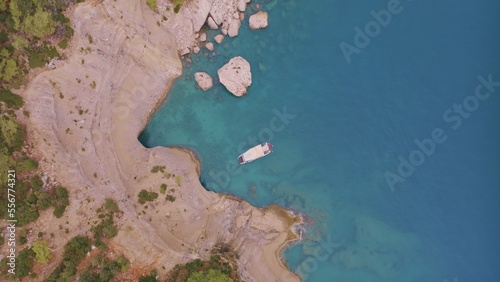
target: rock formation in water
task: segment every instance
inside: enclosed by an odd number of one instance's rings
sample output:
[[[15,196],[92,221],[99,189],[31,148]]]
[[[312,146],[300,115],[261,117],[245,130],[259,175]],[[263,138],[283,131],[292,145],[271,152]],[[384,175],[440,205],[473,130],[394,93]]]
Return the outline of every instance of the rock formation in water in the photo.
[[[213,87],[213,81],[211,76],[205,72],[196,72],[194,75],[196,81],[198,85],[201,89],[205,91]]]
[[[251,29],[259,29],[266,28],[268,25],[268,13],[264,11],[260,11],[255,14],[251,15],[249,19],[249,25]]]
[[[219,80],[226,88],[230,92],[234,95],[238,97],[245,95],[247,91],[247,88],[252,84],[252,79],[250,65],[244,58],[239,56],[231,59],[228,63],[221,67],[218,71]]]

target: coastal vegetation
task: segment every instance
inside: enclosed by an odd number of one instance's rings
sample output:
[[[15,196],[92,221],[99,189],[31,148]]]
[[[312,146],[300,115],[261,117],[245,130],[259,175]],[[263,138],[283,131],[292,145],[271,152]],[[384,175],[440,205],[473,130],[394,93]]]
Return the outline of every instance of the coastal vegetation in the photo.
[[[46,281],[53,282],[58,282],[71,281],[71,279],[76,272],[76,268],[81,261],[85,257],[87,253],[91,251],[90,239],[86,237],[81,236],[77,236],[68,241],[68,242],[64,247],[64,251],[62,260],[58,267],[53,271]]]
[[[186,0],[172,0],[172,3],[174,7],[174,12],[177,13],[178,13],[182,5]],[[157,0],[146,0],[146,3],[150,9],[154,11],[158,11],[158,5]]]
[[[239,276],[236,270],[236,258],[234,253],[228,246],[223,244],[218,246],[212,250],[212,256],[207,260],[196,259],[185,264],[177,264],[167,275],[167,282],[187,281],[188,282],[237,282],[242,281]]]
[[[80,0],[68,0],[62,1],[40,0],[0,0],[0,86],[7,89],[11,87],[18,87],[23,81],[24,76],[26,75],[30,68],[42,67],[53,58],[59,56],[56,46],[62,49],[66,48],[69,40],[73,34],[69,21],[63,13],[68,6],[74,3],[83,2]],[[28,57],[28,64],[22,59]]]
[[[138,202],[141,204],[146,204],[144,203],[149,202],[153,201],[158,198],[158,193],[154,192],[150,192],[144,189],[140,191],[138,195]]]
[[[45,264],[49,262],[52,257],[52,254],[48,245],[47,242],[43,241],[35,241],[32,246],[32,250],[34,251],[36,260],[38,263]]]
[[[106,282],[110,281],[114,278],[117,273],[122,272],[127,272],[130,262],[127,258],[122,255],[115,260],[111,260],[105,256],[105,254],[101,252],[98,256],[92,259],[89,264],[85,269],[79,276],[78,281],[83,282]]]
[[[91,228],[97,246],[104,246],[101,240],[105,238],[108,239],[115,237],[118,233],[118,228],[114,222],[114,218],[122,213],[117,204],[116,201],[110,198],[106,198],[104,203],[97,211],[100,222]]]
[[[1,90],[0,101],[0,167],[2,167],[16,170],[16,182],[15,186],[16,194],[16,213],[8,213],[6,209],[0,209],[0,218],[5,219],[17,219],[17,225],[22,226],[37,219],[41,211],[54,207],[53,213],[57,218],[61,217],[69,204],[69,197],[67,189],[61,186],[53,187],[47,187],[42,179],[37,173],[38,161],[28,156],[27,152],[23,147],[26,137],[25,128],[17,121],[16,110],[23,106],[23,101],[21,97],[6,90]],[[8,189],[0,189],[0,206],[7,206],[8,201],[7,197]],[[7,174],[0,174],[0,183],[7,183]]]

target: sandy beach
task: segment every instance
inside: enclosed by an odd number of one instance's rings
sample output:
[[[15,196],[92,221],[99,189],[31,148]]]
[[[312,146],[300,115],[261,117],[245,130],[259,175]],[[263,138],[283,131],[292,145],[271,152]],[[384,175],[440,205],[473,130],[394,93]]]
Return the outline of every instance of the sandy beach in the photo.
[[[69,14],[75,33],[65,60],[59,62],[56,68],[41,73],[32,80],[23,93],[30,116],[28,123],[28,133],[45,175],[65,185],[70,191],[71,204],[62,219],[55,219],[49,214],[42,214],[41,219],[35,223],[37,229],[54,234],[61,241],[88,231],[97,209],[107,197],[115,198],[124,214],[118,221],[120,231],[111,243],[113,249],[123,252],[131,261],[133,268],[148,270],[157,268],[161,277],[177,264],[199,258],[209,258],[211,249],[220,244],[228,244],[238,255],[238,269],[243,281],[301,281],[298,276],[286,268],[279,256],[285,245],[298,239],[291,227],[302,220],[277,206],[259,209],[239,199],[206,191],[199,182],[199,164],[192,153],[178,148],[161,148],[146,149],[137,139],[153,112],[165,99],[171,85],[182,73],[182,66],[178,53],[177,43],[170,27],[160,26],[157,22],[160,17],[148,8],[145,1],[93,1],[80,4]],[[176,197],[174,202],[165,201],[163,196],[145,205],[138,204],[137,197],[140,190],[157,191],[165,183]],[[58,263],[56,258],[46,269],[52,269]],[[67,233],[57,226],[63,223],[68,228]],[[61,253],[63,244],[59,244],[55,253]],[[161,172],[152,172],[153,167],[161,167]]]

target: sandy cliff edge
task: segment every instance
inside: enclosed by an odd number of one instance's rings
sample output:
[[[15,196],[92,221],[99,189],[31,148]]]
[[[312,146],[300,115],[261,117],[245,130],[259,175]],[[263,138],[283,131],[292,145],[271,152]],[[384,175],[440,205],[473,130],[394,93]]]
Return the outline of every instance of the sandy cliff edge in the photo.
[[[69,234],[63,235],[57,226],[57,220],[52,218],[38,223],[40,228],[63,238],[81,234],[90,228],[90,220],[107,196],[117,200],[124,214],[119,221],[120,231],[113,244],[135,264],[158,269],[160,273],[166,272],[178,263],[183,263],[198,257],[207,258],[212,247],[219,243],[229,243],[238,254],[238,265],[241,276],[246,281],[301,281],[298,277],[286,268],[280,259],[280,252],[287,243],[298,239],[290,227],[300,220],[276,205],[260,210],[239,199],[206,191],[200,184],[197,162],[189,152],[173,148],[144,148],[137,138],[155,109],[164,99],[167,91],[182,71],[175,42],[170,33],[157,26],[154,13],[148,9],[144,0],[128,1],[123,0],[80,4],[71,15],[75,33],[68,59],[55,69],[43,72],[33,79],[24,92],[27,110],[31,113],[29,135],[42,160],[41,164],[44,170],[70,189],[72,202],[61,222],[69,221]],[[163,182],[174,189],[175,202],[166,202],[162,195],[146,209],[137,203],[137,194],[142,189],[157,191]],[[165,171],[176,176],[151,172],[152,166],[165,166]]]

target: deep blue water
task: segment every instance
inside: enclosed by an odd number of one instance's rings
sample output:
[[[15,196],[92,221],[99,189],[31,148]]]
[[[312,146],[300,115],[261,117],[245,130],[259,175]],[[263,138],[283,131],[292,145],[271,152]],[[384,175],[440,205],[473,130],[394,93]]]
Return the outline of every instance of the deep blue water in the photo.
[[[401,1],[365,1],[361,3],[343,0],[301,2],[287,0],[262,4],[270,15],[269,28],[252,32],[245,21],[238,37],[216,44],[216,54],[208,54],[206,50],[191,57],[194,63],[185,63],[184,75],[175,83],[166,102],[153,117],[139,140],[148,147],[178,145],[194,149],[202,161],[201,181],[207,189],[238,195],[259,207],[275,203],[303,212],[314,221],[306,230],[303,242],[286,249],[284,256],[290,268],[303,276],[306,281],[500,281],[500,172],[500,86],[479,89],[480,99],[474,97],[479,75],[500,82],[500,2],[491,0],[474,1]],[[246,96],[236,99],[219,84],[207,92],[196,88],[192,73],[205,70],[217,80],[216,70],[237,54],[246,58],[252,66],[253,83]],[[240,151],[263,141],[272,141],[275,151],[264,159],[242,166],[235,165]],[[351,55],[349,64],[340,47],[342,41],[355,47],[355,26],[364,29],[367,24],[373,33],[370,42]],[[372,12],[387,9],[392,6],[391,21],[376,34]],[[401,158],[415,164],[412,175],[397,176]],[[427,144],[427,155],[415,144],[415,138]],[[386,180],[388,173],[393,173],[393,188]],[[439,143],[428,145],[433,136]],[[462,116],[457,108],[464,104]]]

